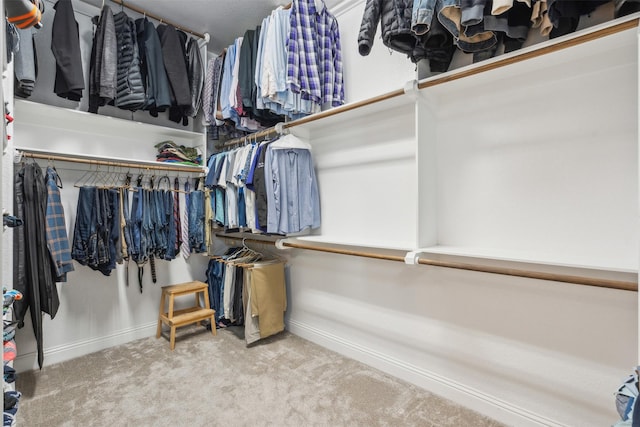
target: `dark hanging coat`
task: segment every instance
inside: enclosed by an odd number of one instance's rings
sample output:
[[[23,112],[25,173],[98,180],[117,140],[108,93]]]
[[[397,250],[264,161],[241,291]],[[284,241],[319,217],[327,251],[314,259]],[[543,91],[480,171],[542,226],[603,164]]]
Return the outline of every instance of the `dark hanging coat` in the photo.
[[[156,117],[159,111],[164,111],[171,106],[171,88],[166,71],[159,37],[155,27],[146,17],[135,20],[141,61],[141,70],[143,81],[146,87],[147,101],[144,109],[149,110],[151,115]]]
[[[187,44],[187,54],[188,76],[190,85],[191,99],[191,103],[190,107],[187,111],[187,115],[194,118],[197,114],[202,104],[202,91],[204,80],[204,75],[203,64],[198,43],[195,39],[190,38]]]
[[[187,117],[186,113],[191,106],[191,93],[188,75],[185,46],[186,40],[186,35],[176,30],[172,25],[162,24],[157,27],[157,29],[160,39],[165,67],[172,91],[172,106],[170,110],[170,119],[176,122],[182,121],[186,125]]]
[[[85,88],[80,47],[78,25],[75,19],[71,0],[59,0],[54,7],[56,11],[52,26],[52,34],[51,49],[56,61],[56,73],[54,87],[54,92],[59,96],[74,101],[80,101],[82,97],[82,93]]]
[[[52,270],[51,260],[46,238],[46,204],[47,192],[43,175],[40,167],[36,164],[25,164],[15,176],[15,191],[14,208],[16,215],[24,221],[23,226],[14,228],[14,288],[23,293],[23,299],[14,303],[15,315],[19,328],[24,327],[24,319],[27,309],[30,310],[34,334],[37,342],[38,356],[38,363],[41,368],[44,360],[42,328],[42,311],[54,318],[59,307],[59,300]]]
[[[99,20],[95,16],[94,21],[97,26],[94,36],[92,47],[90,66],[89,95],[89,112],[98,113],[98,108],[113,100],[116,96],[117,78],[117,61],[118,53],[114,19],[113,14],[109,6],[104,6],[101,13]]]
[[[118,108],[135,111],[143,108],[146,102],[146,95],[140,70],[140,61],[135,24],[133,20],[127,16],[125,12],[119,12],[114,17],[117,40],[118,53],[117,72],[117,86],[115,104]]]

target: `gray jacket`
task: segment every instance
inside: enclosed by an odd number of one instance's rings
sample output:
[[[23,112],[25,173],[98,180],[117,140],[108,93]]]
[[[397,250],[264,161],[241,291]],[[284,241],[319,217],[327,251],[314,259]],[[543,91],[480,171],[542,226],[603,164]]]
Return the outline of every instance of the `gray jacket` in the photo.
[[[190,38],[187,45],[187,55],[188,75],[191,93],[191,106],[186,112],[187,115],[191,117],[195,117],[202,104],[202,91],[204,80],[203,63],[197,40]]]
[[[98,113],[98,108],[113,100],[116,96],[117,74],[117,44],[114,19],[112,12],[109,6],[104,6],[98,21],[96,16],[92,19],[97,26],[94,37],[92,48],[90,64],[89,93],[89,112]]]

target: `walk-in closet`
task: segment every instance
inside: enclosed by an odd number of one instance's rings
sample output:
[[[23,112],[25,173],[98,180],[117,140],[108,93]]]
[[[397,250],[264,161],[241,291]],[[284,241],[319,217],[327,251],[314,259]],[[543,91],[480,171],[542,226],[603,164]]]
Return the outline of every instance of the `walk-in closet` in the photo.
[[[4,299],[4,426],[104,425],[481,426],[635,426],[640,366],[638,295],[640,193],[638,107],[639,0],[466,0],[454,1],[386,0],[153,1],[147,0],[2,0],[2,48],[3,153],[0,178],[4,224],[0,260]]]

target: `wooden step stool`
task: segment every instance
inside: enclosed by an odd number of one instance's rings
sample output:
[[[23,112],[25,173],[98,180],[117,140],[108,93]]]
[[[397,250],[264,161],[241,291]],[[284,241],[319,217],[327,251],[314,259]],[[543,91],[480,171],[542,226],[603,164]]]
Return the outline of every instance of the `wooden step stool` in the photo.
[[[160,338],[162,330],[162,324],[165,323],[170,327],[170,347],[173,351],[175,347],[175,336],[176,328],[194,323],[200,324],[203,320],[210,319],[212,334],[216,335],[215,311],[210,308],[207,283],[196,281],[180,284],[164,286],[162,290],[159,313],[156,338]],[[176,296],[185,296],[183,295],[195,294],[195,305],[191,307],[174,311],[174,301]],[[200,294],[203,294],[204,304],[204,308],[200,304]],[[168,298],[168,311],[165,312],[165,306]]]

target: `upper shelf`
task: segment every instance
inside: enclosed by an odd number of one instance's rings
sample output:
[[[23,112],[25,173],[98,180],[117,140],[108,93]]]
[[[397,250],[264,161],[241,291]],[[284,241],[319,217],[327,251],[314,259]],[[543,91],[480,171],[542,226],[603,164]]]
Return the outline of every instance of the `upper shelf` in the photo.
[[[81,111],[58,107],[26,100],[15,99],[15,116],[19,125],[28,125],[49,128],[53,130],[60,129],[73,132],[114,137],[122,136],[128,139],[139,139],[145,141],[156,139],[158,141],[171,139],[178,143],[193,147],[202,145],[204,140],[204,134],[195,132],[171,128]]]

